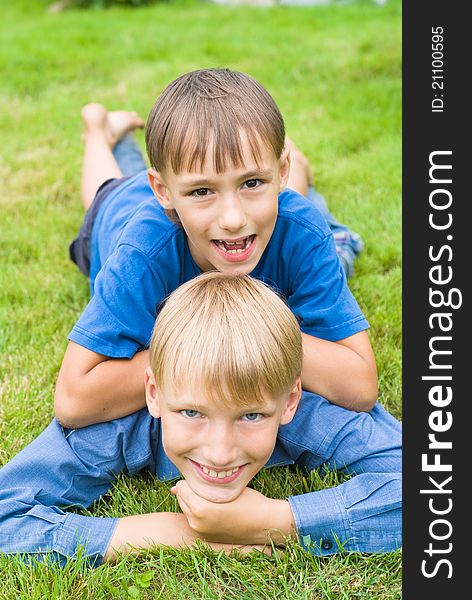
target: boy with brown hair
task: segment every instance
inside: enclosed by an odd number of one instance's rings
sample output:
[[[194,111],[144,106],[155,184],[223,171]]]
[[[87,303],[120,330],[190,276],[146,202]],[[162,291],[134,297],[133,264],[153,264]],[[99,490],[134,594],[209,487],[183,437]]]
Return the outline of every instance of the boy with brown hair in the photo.
[[[90,279],[92,298],[72,331],[57,382],[55,400],[56,415],[63,424],[76,427],[117,418],[144,407],[142,372],[148,363],[148,343],[161,300],[180,285],[203,272],[216,269],[228,273],[245,273],[266,282],[286,298],[302,329],[304,360],[301,377],[304,389],[323,395],[332,402],[354,410],[370,410],[377,398],[376,365],[366,330],[369,326],[348,287],[329,226],[313,202],[290,189],[290,149],[286,141],[283,117],[269,93],[248,75],[226,69],[204,69],[185,74],[169,84],[156,101],[147,121],[146,140],[151,169],[123,179],[112,153],[113,130],[103,118],[86,118],[83,199],[88,210],[80,234],[71,247],[72,258]],[[141,125],[136,114],[128,119],[128,128]]]
[[[268,286],[245,275],[232,275],[210,272],[189,281],[172,293],[159,313],[150,345],[150,365],[144,374],[147,408],[126,417],[74,430],[62,428],[56,418],[42,434],[0,470],[0,552],[30,554],[40,559],[47,555],[63,563],[77,556],[81,547],[91,564],[115,560],[117,554],[135,552],[160,544],[183,547],[203,538],[216,549],[264,547],[269,541],[282,547],[288,538],[298,536],[306,549],[321,556],[339,551],[384,552],[401,546],[401,425],[378,404],[369,413],[348,411],[301,389],[302,343],[299,324],[287,306]],[[120,473],[131,475],[146,469],[165,482],[183,476],[172,489],[184,513],[152,513],[114,518],[92,517],[66,511],[68,507],[86,508],[108,491]],[[336,487],[281,499],[272,499],[246,486],[263,466],[294,464],[307,471],[317,468],[338,469],[354,476]]]

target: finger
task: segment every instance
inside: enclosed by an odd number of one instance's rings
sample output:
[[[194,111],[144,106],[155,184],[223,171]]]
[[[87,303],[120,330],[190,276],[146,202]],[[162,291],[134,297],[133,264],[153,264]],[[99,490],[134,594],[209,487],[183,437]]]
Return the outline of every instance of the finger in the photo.
[[[180,499],[181,497],[188,506],[193,505],[196,500],[200,497],[193,491],[185,480],[181,480],[176,483],[175,489],[176,487],[176,494]]]
[[[188,519],[192,517],[193,513],[191,507],[187,503],[181,496],[177,494],[177,500],[180,507],[182,511]]]
[[[171,487],[169,491],[173,494],[176,495],[180,494],[188,485],[185,480],[179,480]]]
[[[169,491],[175,496],[180,507],[182,511],[188,518],[192,516],[191,504],[188,499],[189,495],[188,491],[189,487],[185,480],[179,480]]]
[[[180,506],[189,521],[192,520],[193,526],[197,526],[197,521],[205,520],[208,511],[213,505],[212,503],[198,495],[198,494],[194,492],[185,480],[182,480],[176,483],[176,495]]]

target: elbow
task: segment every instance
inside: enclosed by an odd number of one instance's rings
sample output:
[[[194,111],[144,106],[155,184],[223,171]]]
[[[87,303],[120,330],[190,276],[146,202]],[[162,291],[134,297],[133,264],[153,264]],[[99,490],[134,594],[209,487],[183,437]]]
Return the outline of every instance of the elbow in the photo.
[[[358,403],[355,409],[357,413],[358,412],[370,412],[374,407],[377,401],[377,396],[375,396],[375,398],[371,396],[365,396],[367,397],[361,399]]]
[[[374,407],[377,401],[378,397],[378,384],[376,378],[375,381],[370,381],[365,384],[359,396],[354,409],[358,412],[370,412]]]
[[[359,377],[356,382],[356,385],[351,385],[347,391],[346,389],[347,395],[345,397],[346,402],[343,404],[339,403],[346,408],[355,412],[370,412],[374,407],[378,399],[378,383],[377,376],[373,377],[371,373],[366,373],[363,377]]]
[[[365,366],[362,374],[359,378],[358,398],[354,410],[358,412],[370,412],[374,407],[378,399],[378,377],[375,362],[374,362]]]
[[[77,429],[90,424],[84,420],[84,415],[83,402],[77,395],[73,394],[71,395],[63,393],[59,394],[56,389],[54,401],[54,407],[55,417],[62,426],[69,429]]]

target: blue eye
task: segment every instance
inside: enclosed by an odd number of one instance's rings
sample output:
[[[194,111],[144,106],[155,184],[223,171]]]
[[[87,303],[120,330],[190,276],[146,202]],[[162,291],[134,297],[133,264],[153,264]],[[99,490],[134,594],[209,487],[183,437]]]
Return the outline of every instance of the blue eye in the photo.
[[[194,418],[200,415],[201,414],[197,411],[192,409],[187,409],[180,411],[180,413],[189,418]]]
[[[252,413],[248,413],[243,416],[244,420],[252,422],[258,421],[263,416],[259,413],[254,413],[256,412]]]

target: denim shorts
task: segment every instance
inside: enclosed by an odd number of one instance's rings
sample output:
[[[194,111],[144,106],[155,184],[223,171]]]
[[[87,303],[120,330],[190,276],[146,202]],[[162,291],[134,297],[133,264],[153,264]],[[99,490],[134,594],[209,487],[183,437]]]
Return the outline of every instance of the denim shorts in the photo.
[[[69,247],[69,254],[70,258],[77,266],[82,273],[89,278],[90,270],[91,242],[92,231],[95,220],[100,209],[109,194],[130,177],[108,179],[100,186],[89,208],[86,213],[81,227],[76,237],[71,243]]]
[[[69,255],[71,259],[85,276],[89,277],[90,271],[90,256],[91,238],[93,226],[98,213],[105,200],[112,191],[127,179],[146,168],[145,160],[139,147],[132,135],[125,135],[114,147],[112,151],[114,157],[123,175],[121,178],[114,178],[106,180],[98,189],[92,203],[87,211],[82,225],[77,236],[69,246]]]

